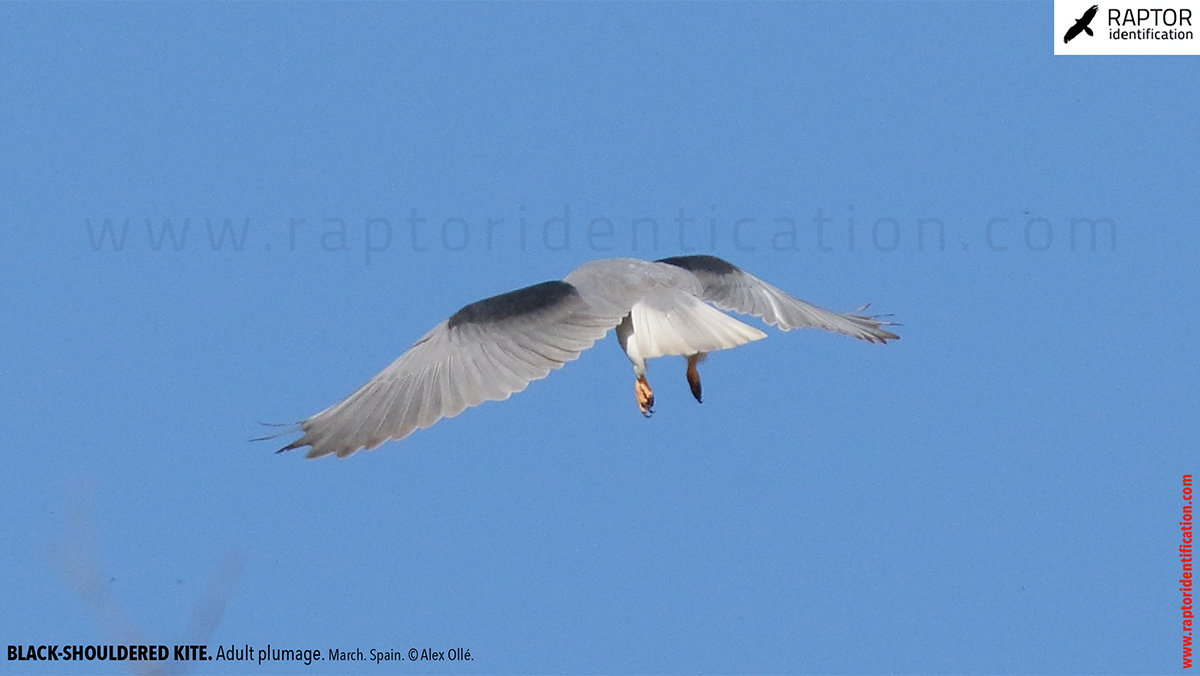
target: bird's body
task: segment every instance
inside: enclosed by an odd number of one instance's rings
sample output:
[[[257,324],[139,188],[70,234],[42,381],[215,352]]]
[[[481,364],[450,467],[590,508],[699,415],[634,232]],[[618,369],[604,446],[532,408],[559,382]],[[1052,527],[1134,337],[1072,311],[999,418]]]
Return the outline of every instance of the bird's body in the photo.
[[[653,262],[624,258],[599,260],[583,264],[561,281],[545,282],[467,305],[431,330],[400,357],[348,398],[298,424],[303,435],[280,451],[309,446],[308,458],[334,454],[343,458],[362,448],[373,449],[387,439],[399,439],[487,400],[503,400],[573,360],[613,328],[634,369],[639,409],[648,417],[652,412],[653,394],[645,378],[646,359],[674,355],[688,357],[687,381],[700,401],[700,383],[696,365],[709,353],[764,338],[766,334],[723,313],[721,309],[753,315],[784,330],[806,326],[832,330],[876,343],[898,338],[881,326],[889,324],[867,316],[835,313],[804,303],[714,256],[685,256]]]

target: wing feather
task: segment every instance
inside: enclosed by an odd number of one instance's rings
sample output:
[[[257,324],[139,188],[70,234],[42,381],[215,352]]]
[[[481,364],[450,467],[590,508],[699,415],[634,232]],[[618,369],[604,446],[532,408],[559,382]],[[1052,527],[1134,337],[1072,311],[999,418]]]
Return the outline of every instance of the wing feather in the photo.
[[[720,309],[759,317],[766,323],[786,331],[797,328],[812,327],[837,332],[870,342],[883,343],[900,337],[881,327],[895,325],[871,316],[850,313],[838,313],[815,306],[798,299],[727,262],[713,256],[685,256],[659,261],[687,269],[698,278],[703,287],[702,298]],[[864,306],[853,312],[861,311],[868,306]]]
[[[486,401],[503,400],[578,357],[619,322],[607,314],[596,313],[578,293],[557,296],[551,306],[536,308],[518,316],[488,316],[489,307],[477,308],[451,328],[449,319],[440,323],[399,358],[346,399],[298,424],[303,435],[281,451],[309,446],[308,458],[334,454],[343,458],[362,448],[371,449],[388,439],[399,439]]]

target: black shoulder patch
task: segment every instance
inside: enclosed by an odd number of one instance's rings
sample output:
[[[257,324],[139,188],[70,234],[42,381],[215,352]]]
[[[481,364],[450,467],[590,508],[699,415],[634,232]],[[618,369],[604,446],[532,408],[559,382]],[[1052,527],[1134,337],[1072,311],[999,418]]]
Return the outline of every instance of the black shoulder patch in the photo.
[[[484,324],[495,323],[531,314],[558,304],[571,296],[578,295],[576,288],[565,281],[548,281],[485,299],[465,306],[448,319],[448,329],[464,324]]]
[[[665,263],[691,271],[707,272],[717,274],[730,274],[740,270],[735,266],[722,259],[708,255],[693,255],[660,259],[656,262]]]

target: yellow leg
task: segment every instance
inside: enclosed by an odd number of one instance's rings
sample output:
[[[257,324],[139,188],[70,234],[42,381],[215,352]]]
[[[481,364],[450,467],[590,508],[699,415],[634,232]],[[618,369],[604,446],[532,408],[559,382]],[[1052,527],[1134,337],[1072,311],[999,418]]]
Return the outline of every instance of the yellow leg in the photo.
[[[653,392],[644,375],[636,377],[635,386],[635,392],[639,409],[643,416],[648,418],[653,414],[654,396]]]

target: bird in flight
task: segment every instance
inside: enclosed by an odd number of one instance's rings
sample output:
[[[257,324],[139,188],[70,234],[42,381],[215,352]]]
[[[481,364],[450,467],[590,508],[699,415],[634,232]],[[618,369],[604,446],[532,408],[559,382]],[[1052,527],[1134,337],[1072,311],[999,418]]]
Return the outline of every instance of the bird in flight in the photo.
[[[878,344],[899,338],[883,327],[893,323],[854,313],[840,314],[805,303],[715,256],[695,255],[648,261],[624,258],[597,260],[578,267],[563,280],[545,282],[468,304],[435,327],[396,360],[349,397],[301,422],[291,431],[304,433],[278,452],[309,446],[308,459],[332,454],[345,458],[360,449],[374,449],[388,439],[399,439],[486,401],[505,399],[574,359],[614,328],[623,351],[634,365],[636,405],[646,418],[653,414],[654,394],[646,378],[646,359],[672,355],[687,357],[686,377],[696,401],[701,401],[701,384],[697,366],[709,353],[762,339],[766,334],[720,311],[725,310],[754,316],[785,331],[805,327],[826,329]]]
[[[1082,32],[1086,32],[1090,36],[1095,35],[1088,25],[1094,18],[1098,11],[1098,5],[1092,5],[1084,14],[1067,32],[1064,37],[1064,43],[1068,43]]]

